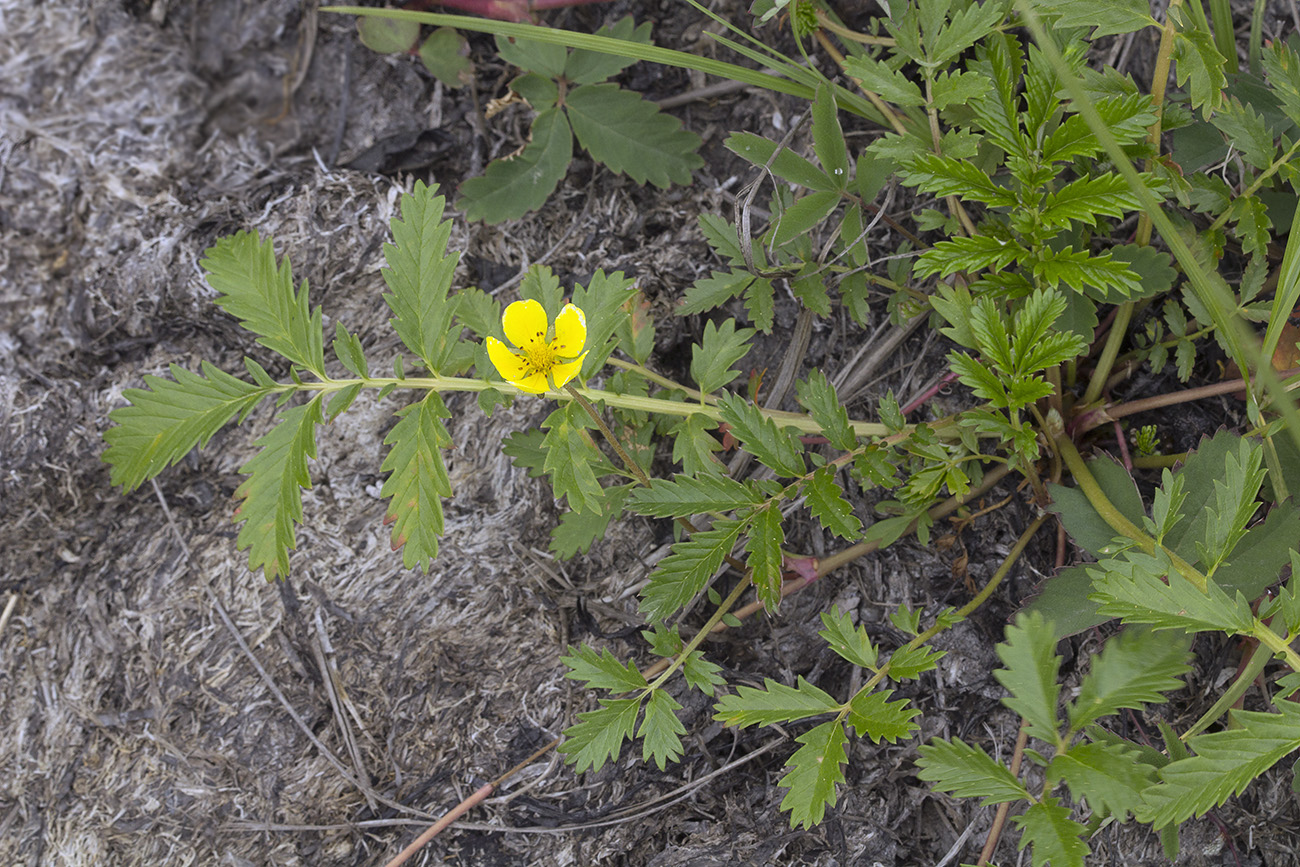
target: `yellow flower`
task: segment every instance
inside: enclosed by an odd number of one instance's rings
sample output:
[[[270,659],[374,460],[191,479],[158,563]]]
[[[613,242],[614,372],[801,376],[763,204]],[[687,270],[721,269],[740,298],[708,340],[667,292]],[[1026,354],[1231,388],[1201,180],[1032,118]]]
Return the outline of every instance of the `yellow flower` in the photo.
[[[567,304],[555,319],[554,337],[547,341],[549,325],[545,311],[540,303],[532,299],[511,303],[504,312],[502,322],[505,337],[520,349],[513,351],[492,336],[485,340],[490,359],[505,380],[525,392],[541,394],[552,388],[561,388],[578,374],[587,353],[582,351],[586,341],[586,324],[583,312],[573,304]]]

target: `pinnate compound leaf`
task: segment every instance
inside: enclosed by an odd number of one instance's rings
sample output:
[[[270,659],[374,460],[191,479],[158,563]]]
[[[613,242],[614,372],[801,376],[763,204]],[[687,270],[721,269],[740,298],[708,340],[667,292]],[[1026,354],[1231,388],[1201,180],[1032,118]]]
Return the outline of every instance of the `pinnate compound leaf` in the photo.
[[[766,416],[755,406],[738,395],[726,395],[719,402],[722,417],[731,427],[731,432],[741,443],[743,448],[781,476],[792,478],[802,476],[805,472],[804,462],[797,437],[784,428],[778,428],[775,422]]]
[[[1069,183],[1056,192],[1049,193],[1043,203],[1040,219],[1045,227],[1068,227],[1072,221],[1091,226],[1096,226],[1098,216],[1118,218],[1127,212],[1140,209],[1140,203],[1123,178],[1110,172],[1096,177],[1083,177]]]
[[[1194,632],[1219,630],[1232,634],[1250,631],[1253,622],[1249,602],[1239,593],[1230,598],[1212,579],[1204,593],[1172,571],[1167,557],[1158,558],[1130,551],[1121,559],[1106,560],[1087,570],[1094,582],[1094,593],[1089,597],[1100,604],[1098,613],[1121,618],[1126,622],[1151,624],[1159,629],[1177,629]],[[1168,584],[1163,578],[1170,575]]]
[[[1258,196],[1241,196],[1234,200],[1229,211],[1229,217],[1234,223],[1234,232],[1241,242],[1243,252],[1248,256],[1266,251],[1271,238],[1272,223],[1268,215],[1266,206]]]
[[[921,674],[936,668],[939,660],[946,655],[946,651],[938,650],[926,645],[922,645],[915,647],[902,647],[895,651],[889,659],[889,677],[896,681],[915,679]]]
[[[741,685],[735,694],[723,696],[716,705],[714,719],[726,724],[743,728],[753,725],[768,725],[805,719],[825,713],[836,712],[842,707],[833,697],[800,676],[795,687],[790,687],[768,678],[764,678],[764,689]]]
[[[1278,39],[1264,49],[1262,63],[1273,93],[1280,101],[1285,114],[1293,123],[1300,124],[1300,56],[1286,41]]]
[[[218,293],[216,304],[240,321],[241,326],[257,335],[258,342],[320,377],[324,377],[323,337],[320,307],[310,312],[308,286],[304,279],[299,291],[294,291],[292,268],[286,256],[277,268],[272,242],[268,239],[264,244],[256,233],[240,232],[221,239],[206,251],[200,263],[205,272],[208,284]]]
[[[568,647],[569,655],[561,657],[561,661],[570,669],[564,676],[570,679],[584,681],[588,689],[604,689],[619,693],[645,689],[649,684],[632,662],[622,664],[607,648],[599,652],[585,645],[574,647]]]
[[[1077,731],[1096,720],[1115,713],[1124,708],[1139,709],[1143,704],[1164,702],[1163,693],[1181,688],[1183,684],[1180,679],[1188,670],[1190,638],[1187,634],[1175,631],[1157,631],[1129,628],[1108,641],[1102,653],[1094,659],[1090,670],[1081,683],[1077,698],[1069,705],[1068,714],[1072,731]]]
[[[883,740],[893,743],[902,738],[907,738],[920,727],[911,720],[922,712],[911,707],[906,699],[890,701],[891,689],[883,691],[856,695],[851,702],[851,711],[847,718],[848,723],[853,726],[859,737],[867,735],[877,744]]]
[[[302,523],[301,489],[310,487],[307,460],[316,456],[315,431],[317,425],[323,423],[322,397],[318,396],[308,403],[285,410],[278,425],[256,442],[262,449],[239,470],[248,477],[235,491],[236,498],[243,500],[234,519],[245,524],[238,533],[237,550],[249,550],[250,571],[262,568],[268,581],[288,573],[288,552],[296,546],[294,523]]]
[[[822,821],[827,806],[834,806],[837,800],[836,785],[844,782],[842,766],[848,762],[845,750],[846,736],[843,726],[837,720],[830,720],[797,737],[797,741],[803,745],[794,753],[787,765],[790,769],[777,785],[789,790],[781,804],[781,809],[790,811],[791,828],[799,825],[810,827]]]
[[[687,732],[676,713],[682,706],[663,690],[657,689],[650,694],[638,734],[643,740],[643,759],[647,761],[653,760],[659,769],[663,770],[668,762],[676,762],[681,758],[683,751],[681,736]]]
[[[968,201],[979,201],[991,207],[1013,207],[1017,205],[1017,197],[1009,190],[995,183],[984,171],[968,161],[958,160],[934,154],[925,154],[909,162],[902,174],[907,184],[925,192],[941,197],[956,195]]]
[[[1159,24],[1152,18],[1147,0],[1108,0],[1100,3],[1095,0],[1049,0],[1042,5],[1041,14],[1058,14],[1055,26],[1060,29],[1080,27],[1096,28],[1091,34],[1090,39],[1098,39],[1104,36],[1125,34]]]
[[[914,273],[918,278],[939,274],[945,277],[959,271],[977,272],[986,269],[998,271],[1027,256],[1030,252],[1017,242],[999,239],[984,234],[971,237],[961,237],[939,242],[919,258],[914,268]]]
[[[394,315],[390,321],[401,340],[434,373],[447,361],[455,345],[460,328],[453,328],[452,319],[458,302],[448,300],[448,293],[459,257],[458,253],[445,254],[451,231],[451,221],[443,219],[446,198],[435,195],[437,188],[417,182],[413,193],[401,197],[401,218],[391,220],[393,243],[385,243],[382,250],[388,267],[381,272],[390,291],[383,296]]]
[[[875,671],[877,667],[878,649],[871,641],[864,627],[860,625],[855,628],[847,613],[841,612],[836,606],[830,612],[822,612],[820,616],[825,628],[818,632],[824,638],[835,653],[851,663]]]
[[[831,466],[825,466],[818,469],[804,487],[804,491],[810,511],[826,530],[846,540],[852,541],[858,539],[862,533],[862,523],[853,513],[852,508],[842,495],[842,491],[835,479],[836,469]]]
[[[918,776],[922,780],[933,783],[936,789],[962,797],[981,797],[983,806],[1029,799],[1029,793],[1019,781],[1006,767],[995,761],[982,749],[955,738],[950,741],[935,739],[919,748],[920,757],[917,762],[920,769]]]
[[[483,176],[466,180],[460,188],[467,219],[496,223],[518,218],[544,204],[566,173],[572,157],[572,134],[567,120],[559,108],[553,107],[540,112],[535,119],[531,131],[532,139],[517,156],[492,161]]]
[[[1300,748],[1300,705],[1285,700],[1275,703],[1281,714],[1234,710],[1229,714],[1238,728],[1192,737],[1187,744],[1196,754],[1171,763],[1160,771],[1161,783],[1146,790],[1144,796],[1147,806],[1138,816],[1139,821],[1150,823],[1157,829],[1181,822],[1194,815],[1200,815],[1244,790],[1249,783],[1284,757]]]
[[[747,562],[758,599],[771,614],[778,610],[782,595],[783,556],[780,548],[784,540],[781,512],[775,503],[754,511],[749,540],[746,545]]]
[[[674,426],[670,432],[674,438],[672,456],[673,461],[680,462],[685,475],[720,474],[724,468],[713,453],[722,450],[722,444],[709,432],[717,427],[717,423],[698,414],[692,414]]]
[[[865,55],[846,58],[845,71],[849,76],[860,80],[864,89],[878,95],[885,101],[897,106],[921,106],[925,104],[925,98],[918,84],[910,80],[901,72]]]
[[[1012,694],[1003,703],[1021,715],[1029,725],[1028,735],[1056,744],[1058,737],[1057,708],[1060,688],[1057,676],[1061,659],[1055,652],[1056,636],[1041,615],[1021,613],[1006,631],[1007,640],[995,649],[1005,668],[994,671],[994,676]]]
[[[709,512],[728,512],[742,507],[762,504],[766,498],[751,486],[728,477],[709,475],[695,477],[677,474],[672,480],[654,479],[649,488],[641,487],[632,492],[628,510],[638,514],[653,517],[671,517]]]
[[[589,768],[597,771],[611,758],[617,757],[621,750],[623,741],[632,739],[640,705],[639,698],[625,699],[600,699],[600,709],[578,714],[579,722],[564,731],[565,741],[558,747],[558,751],[566,755],[566,763],[573,764],[575,771],[580,773]]]
[[[1042,867],[1049,864],[1053,867],[1085,867],[1085,860],[1091,849],[1083,838],[1087,828],[1070,818],[1070,809],[1060,804],[1055,798],[1048,797],[1030,806],[1024,814],[1012,818],[1022,831],[1020,846],[1032,845],[1032,867]]]
[[[604,460],[586,433],[588,417],[578,404],[570,403],[554,411],[541,425],[547,431],[541,445],[544,451],[543,468],[550,476],[556,497],[566,497],[571,510],[602,512],[603,493],[592,466],[593,460]]]
[[[719,520],[710,528],[694,534],[690,539],[673,544],[670,554],[658,563],[650,576],[649,583],[641,592],[640,610],[649,622],[663,621],[680,609],[705,587],[721,566],[724,559],[732,550],[747,522],[734,520]]]
[[[1262,115],[1256,113],[1249,104],[1243,104],[1237,97],[1231,97],[1212,118],[1213,124],[1225,134],[1228,139],[1252,167],[1259,170],[1266,169],[1272,162],[1276,154],[1275,136]]]
[[[1143,297],[1145,293],[1141,282],[1125,263],[1116,259],[1109,253],[1093,254],[1086,250],[1076,250],[1068,246],[1059,251],[1045,250],[1039,260],[1033,263],[1033,273],[1040,282],[1050,286],[1061,283],[1076,291],[1093,290],[1088,293],[1095,300],[1105,303],[1118,303]]]
[[[215,433],[237,415],[240,422],[256,404],[272,392],[271,387],[252,384],[225,373],[204,360],[201,364],[202,375],[171,365],[174,381],[153,376],[145,376],[146,389],[127,389],[123,395],[132,405],[113,410],[109,417],[115,425],[103,434],[108,447],[102,458],[111,466],[110,481],[128,493],[177,462],[196,447],[204,447]]]
[[[1143,807],[1142,792],[1156,780],[1156,767],[1141,762],[1139,753],[1118,744],[1088,743],[1072,746],[1068,752],[1055,755],[1047,770],[1050,786],[1057,780],[1065,780],[1075,801],[1086,799],[1090,808],[1097,814],[1115,817],[1123,821]]]
[[[694,345],[690,370],[692,378],[698,383],[702,392],[710,394],[733,380],[740,373],[731,367],[743,358],[750,350],[750,340],[755,332],[749,328],[737,328],[734,319],[727,319],[719,328],[711,321],[706,323],[701,343]]]
[[[813,369],[805,380],[797,381],[796,386],[799,401],[806,407],[832,446],[843,451],[852,451],[857,445],[857,438],[854,432],[847,412],[839,399],[833,386],[819,369]]]
[[[680,120],[659,111],[654,104],[613,84],[580,85],[565,97],[569,119],[579,143],[599,162],[616,172],[626,174],[639,184],[651,183],[664,189],[673,183],[688,184],[693,170],[704,164],[695,152],[702,142],[696,134],[682,129]]]
[[[390,448],[380,471],[392,473],[381,488],[381,498],[391,498],[384,523],[392,523],[392,545],[394,549],[402,548],[404,567],[427,569],[438,550],[438,539],[444,528],[442,498],[451,496],[451,487],[441,450],[451,445],[451,439],[441,419],[451,416],[437,393],[431,391],[424,399],[402,410],[400,420],[383,441]]]

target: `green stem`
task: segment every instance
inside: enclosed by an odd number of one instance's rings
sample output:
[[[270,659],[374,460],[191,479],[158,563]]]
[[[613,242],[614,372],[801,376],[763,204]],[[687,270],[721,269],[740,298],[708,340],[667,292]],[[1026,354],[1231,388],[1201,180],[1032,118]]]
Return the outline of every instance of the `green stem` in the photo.
[[[1261,642],[1255,648],[1247,663],[1231,686],[1197,722],[1178,738],[1184,741],[1203,731],[1224,714],[1245,692],[1263,670],[1274,654]]]
[[[1277,159],[1266,169],[1257,176],[1252,182],[1237,198],[1243,198],[1251,196],[1256,192],[1283,166],[1289,164],[1300,149],[1300,140],[1296,141],[1283,156]],[[1222,227],[1229,219],[1230,208],[1216,218],[1205,232],[1213,232]]]
[[[1159,154],[1160,148],[1164,105],[1173,52],[1175,30],[1172,17],[1169,13],[1175,7],[1181,4],[1181,0],[1171,0],[1167,9],[1150,90],[1156,113],[1156,119],[1149,131],[1149,140]],[[1145,210],[1140,217],[1135,239],[1139,246],[1145,246],[1149,243],[1152,232],[1152,218]],[[1156,157],[1147,160],[1147,171],[1152,170]]]
[[[1099,400],[1106,382],[1110,375],[1117,357],[1135,308],[1135,302],[1130,301],[1122,304],[1118,307],[1104,346],[1082,400],[1083,406],[1088,406]]]
[[[646,487],[650,487],[650,480],[640,466],[627,453],[618,439],[593,404],[584,396],[571,383],[563,387],[582,407],[593,420],[604,437],[614,450],[621,461],[629,472],[633,474],[640,483]]]
[[[709,636],[716,625],[719,624],[751,582],[751,574],[747,572],[744,577],[722,602],[707,622],[692,638],[662,673],[649,685],[644,694],[647,694],[662,685],[672,673],[682,666],[691,653]]]
[[[714,395],[706,394],[672,380],[647,368],[642,365],[616,358],[611,356],[606,363],[612,366],[618,367],[638,375],[667,389],[681,391],[696,400],[711,404],[717,404],[717,399]]]
[[[324,379],[319,382],[308,382],[279,385],[278,392],[298,390],[331,393],[359,384],[367,388],[382,388],[390,386],[446,392],[481,392],[491,389],[522,395],[531,395],[506,383],[460,377],[434,376],[395,378]],[[658,398],[621,394],[597,389],[583,388],[576,391],[590,401],[602,401],[608,406],[663,415],[685,417],[701,415],[716,421],[722,421],[721,410],[713,405],[675,401]],[[804,434],[822,434],[822,428],[810,417],[799,413],[764,409],[760,407],[762,413],[784,427],[791,427]],[[861,437],[886,437],[892,432],[882,424],[860,421],[850,421],[854,433]],[[570,396],[565,390],[552,390],[535,396],[569,400]],[[903,432],[911,432],[916,427],[910,424]]]
[[[1290,645],[1289,641],[1276,633],[1268,626],[1256,617],[1250,635],[1258,640],[1261,645],[1265,646],[1275,655],[1281,657],[1292,670],[1300,673],[1300,655]]]
[[[1099,485],[1073,443],[1064,433],[1060,432],[1055,435],[1056,448],[1073,476],[1078,486],[1101,517],[1117,534],[1133,541],[1146,553],[1155,554],[1159,549],[1168,557],[1174,570],[1203,593],[1207,591],[1208,579],[1175,553],[1166,549],[1129,520],[1112,504]]]

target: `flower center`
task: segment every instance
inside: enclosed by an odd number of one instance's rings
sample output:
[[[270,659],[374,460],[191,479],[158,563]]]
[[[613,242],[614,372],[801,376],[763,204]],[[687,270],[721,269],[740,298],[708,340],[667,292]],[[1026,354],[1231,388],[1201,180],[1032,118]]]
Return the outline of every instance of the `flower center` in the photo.
[[[524,356],[527,360],[529,371],[533,373],[549,374],[556,362],[556,353],[549,344],[536,342],[531,346],[523,349]]]

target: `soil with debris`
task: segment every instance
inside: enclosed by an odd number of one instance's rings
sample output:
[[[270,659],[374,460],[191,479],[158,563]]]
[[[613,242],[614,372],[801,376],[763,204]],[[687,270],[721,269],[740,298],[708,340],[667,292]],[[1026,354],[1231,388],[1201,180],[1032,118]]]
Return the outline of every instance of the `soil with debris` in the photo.
[[[502,93],[509,74],[484,37],[470,39],[479,68],[475,94],[441,88],[410,57],[380,57],[358,44],[354,23],[303,1],[0,0],[0,606],[13,602],[0,628],[0,863],[7,865],[382,865],[447,809],[553,740],[594,698],[562,676],[565,645],[584,640],[647,663],[636,633],[635,591],[673,536],[666,521],[626,520],[588,555],[560,563],[545,552],[558,512],[545,487],[503,457],[499,439],[544,418],[544,402],[524,399],[486,419],[469,398],[452,397],[452,497],[440,554],[428,575],[403,569],[382,525],[382,441],[401,399],[362,400],[322,433],[290,581],[271,585],[249,572],[235,545],[232,494],[270,415],[260,411],[139,490],[123,495],[100,460],[108,414],[144,376],[206,361],[239,373],[242,355],[272,359],[216,307],[195,263],[215,239],[245,228],[274,238],[327,313],[361,336],[373,360],[399,352],[382,298],[381,249],[401,191],[423,177],[449,191],[525,141],[528,115],[518,107],[481,124],[478,107]],[[800,728],[735,731],[712,721],[710,704],[696,693],[678,695],[689,734],[685,759],[662,772],[630,755],[598,772],[575,775],[550,752],[427,846],[411,863],[483,865],[903,865],[974,862],[993,811],[933,794],[914,774],[914,746],[853,741],[839,802],[814,830],[788,829],[777,784]],[[703,140],[706,165],[689,188],[643,189],[581,159],[543,211],[502,227],[455,222],[452,247],[464,252],[458,283],[509,293],[523,267],[543,260],[569,285],[600,268],[633,274],[660,314],[659,360],[681,365],[699,324],[670,315],[683,290],[715,263],[695,224],[699,213],[731,213],[731,193],[753,176],[721,146],[729,129],[782,135],[801,106],[763,91],[737,91],[673,109]],[[895,606],[960,604],[992,574],[1033,512],[1009,487],[987,499],[1009,501],[972,528],[936,527],[942,545],[897,544],[793,595],[776,618],[745,623],[708,650],[733,683],[804,678],[839,696],[856,676],[817,639],[818,613],[837,603],[891,647],[900,640],[885,617]],[[1001,753],[1011,749],[1019,722],[1000,705],[993,649],[1006,619],[1051,568],[1054,541],[1036,546],[987,608],[935,642],[947,654],[938,672],[901,691],[924,712],[924,736],[960,736]],[[1285,774],[1274,774],[1184,832],[1182,864],[1295,865],[1300,818]],[[872,372],[851,367],[868,335],[841,313],[813,324],[805,362],[861,383],[855,417],[885,388],[914,396],[941,367],[945,347],[918,334]],[[630,12],[668,46],[719,55],[710,23],[681,3],[652,0],[555,12],[549,23],[588,31]],[[1158,840],[1141,829],[1110,829],[1094,840],[1096,864],[1162,864]],[[683,71],[638,65],[622,81],[656,100],[688,92],[706,82]],[[1205,647],[1189,688],[1209,702],[1235,647]],[[835,546],[797,518],[789,543],[818,556]],[[787,348],[777,341],[747,363],[778,368]],[[1098,646],[1088,637],[1070,644],[1067,672]],[[778,334],[791,334],[798,310],[788,298],[778,312]],[[1225,403],[1188,423],[1214,428],[1233,409]],[[726,0],[715,11],[741,21],[742,3]],[[1015,843],[1004,839],[998,858],[1016,864]],[[883,250],[895,242],[883,228],[871,240]]]

